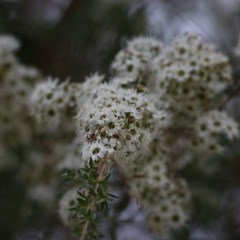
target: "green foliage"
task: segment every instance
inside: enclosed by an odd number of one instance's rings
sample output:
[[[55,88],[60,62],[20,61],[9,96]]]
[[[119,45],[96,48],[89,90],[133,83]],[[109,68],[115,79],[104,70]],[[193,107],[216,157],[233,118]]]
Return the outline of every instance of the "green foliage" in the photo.
[[[92,158],[86,166],[79,170],[67,170],[64,175],[66,180],[76,184],[80,185],[78,192],[77,202],[69,209],[72,213],[73,227],[74,232],[77,236],[81,236],[81,239],[93,239],[98,238],[99,234],[97,230],[97,215],[105,211],[109,208],[108,202],[113,200],[117,197],[108,192],[108,181],[110,174],[107,173],[105,160],[103,159],[100,161],[92,161]]]

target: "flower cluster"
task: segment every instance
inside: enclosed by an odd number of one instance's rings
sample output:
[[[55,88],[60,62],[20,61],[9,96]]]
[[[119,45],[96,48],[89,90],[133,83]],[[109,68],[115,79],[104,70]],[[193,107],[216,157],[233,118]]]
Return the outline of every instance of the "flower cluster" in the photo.
[[[133,159],[145,152],[150,140],[149,136],[150,132],[153,133],[156,127],[153,125],[164,125],[166,121],[167,115],[164,111],[159,111],[154,107],[146,96],[137,93],[133,90],[118,89],[114,86],[103,84],[98,89],[92,91],[92,99],[89,99],[77,115],[77,120],[79,132],[79,138],[82,143],[82,148],[83,160],[87,161],[91,160],[97,160],[101,159],[105,156],[112,160],[127,161],[127,159]]]
[[[171,180],[169,185],[165,186],[164,191],[156,191],[153,198],[153,194],[148,200],[148,196],[143,196],[141,199],[147,198],[143,201],[143,205],[146,210],[148,214],[148,222],[149,226],[157,232],[161,234],[165,232],[167,228],[177,229],[185,225],[189,219],[190,205],[190,192],[186,184],[183,180],[175,181]],[[152,191],[152,188],[149,189]]]
[[[192,113],[208,110],[213,107],[213,99],[227,87],[227,83],[231,82],[231,67],[226,56],[220,53],[218,53],[212,45],[203,41],[199,36],[186,34],[173,40],[171,44],[165,48],[161,55],[160,55],[154,60],[152,65],[153,79],[156,79],[155,84],[153,87],[160,99],[164,105],[168,102],[172,110],[189,115]]]
[[[143,86],[148,86],[152,84],[149,80],[148,74],[149,66],[151,63],[151,61],[161,53],[163,46],[161,42],[156,39],[148,37],[140,37],[132,40],[128,42],[127,47],[119,52],[116,56],[111,66],[111,69],[116,77],[113,81],[114,85],[125,88],[133,88],[139,91],[147,90]]]
[[[227,57],[220,53],[210,44],[205,42],[198,36],[194,34],[185,34],[172,41],[170,45],[166,46],[154,39],[155,45],[161,46],[157,54],[153,54],[149,46],[153,43],[147,39],[135,39],[116,56],[111,68],[115,70],[114,79],[110,82],[119,87],[128,88],[134,88],[140,92],[139,83],[141,88],[147,95],[151,94],[159,101],[154,101],[158,109],[163,109],[171,116],[171,120],[158,137],[151,136],[151,151],[142,158],[138,158],[138,165],[133,168],[121,166],[130,186],[130,192],[149,213],[148,221],[153,230],[159,231],[167,226],[174,228],[183,225],[188,218],[189,191],[183,180],[177,180],[172,177],[172,173],[193,159],[194,155],[204,152],[208,156],[215,153],[219,153],[223,148],[219,141],[220,136],[225,135],[230,141],[239,136],[238,125],[225,111],[214,110],[224,99],[224,91],[231,82],[231,67]],[[132,60],[131,65],[126,61],[130,58]],[[133,55],[137,60],[133,59]]]
[[[100,212],[108,207],[107,202],[111,197],[107,192],[107,180],[113,163],[119,167],[120,172],[128,185],[130,195],[138,201],[147,213],[149,226],[155,231],[162,232],[169,228],[178,228],[185,224],[189,218],[190,191],[185,181],[178,176],[178,170],[185,165],[187,161],[193,161],[196,154],[205,152],[207,157],[223,149],[218,137],[225,136],[229,141],[239,136],[238,125],[226,112],[218,110],[218,103],[224,99],[224,91],[231,82],[231,68],[227,57],[220,53],[210,44],[205,42],[198,35],[186,34],[173,40],[167,47],[156,39],[147,37],[136,38],[128,42],[127,46],[117,54],[111,66],[112,76],[106,81],[103,75],[97,74],[87,77],[83,83],[72,83],[68,81],[61,82],[50,78],[43,82],[38,83],[32,92],[30,104],[32,115],[40,122],[53,128],[58,132],[73,132],[73,127],[78,128],[74,137],[71,133],[70,145],[66,145],[66,141],[57,139],[55,143],[47,142],[52,144],[49,151],[51,156],[50,161],[56,165],[54,169],[62,170],[66,168],[70,171],[76,171],[76,175],[69,173],[70,178],[75,181],[74,186],[82,183],[77,197],[76,191],[68,193],[60,202],[60,215],[65,223],[72,225],[75,221],[80,224],[77,231],[87,237],[89,227],[95,226],[96,211]],[[56,179],[49,179],[50,185],[39,185],[35,192],[31,191],[31,196],[36,197],[42,190],[51,189],[51,185],[56,183]],[[7,79],[15,79],[14,74],[9,70]],[[18,75],[26,75],[26,71],[18,69]],[[35,76],[33,71],[28,72],[28,79]],[[80,190],[84,188],[88,190],[83,195]],[[70,205],[73,212],[66,212]]]
[[[190,193],[186,183],[183,179],[175,179],[172,175],[172,168],[170,160],[170,151],[161,139],[154,139],[151,150],[140,158],[138,158],[133,166],[124,164],[124,161],[120,165],[120,170],[127,180],[129,187],[130,195],[137,200],[137,201],[143,208],[147,214],[148,224],[151,229],[159,233],[164,234],[168,228],[178,228],[185,224],[189,217]]]
[[[27,198],[33,201],[42,203],[44,207],[52,207],[56,196],[56,183],[57,177],[55,164],[63,158],[64,154],[57,149],[60,144],[62,149],[65,149],[64,139],[59,140],[52,143],[40,135],[34,120],[31,115],[32,102],[29,101],[34,91],[35,84],[37,87],[42,75],[36,68],[23,65],[17,58],[16,53],[20,45],[16,39],[10,36],[0,36],[0,99],[1,103],[0,108],[0,171],[5,171],[11,169],[19,170],[14,175],[25,187]]]
[[[195,138],[192,142],[192,147],[198,151],[203,151],[207,153],[207,152],[214,153],[220,152],[222,150],[222,146],[219,144],[218,139],[219,134],[224,134],[229,140],[233,140],[235,138],[239,136],[239,132],[237,123],[232,119],[230,118],[226,112],[222,112],[217,110],[213,110],[208,112],[204,115],[197,119],[195,126],[195,129],[197,134]]]
[[[14,54],[20,45],[16,39],[10,36],[1,36],[0,39],[0,99],[1,103],[0,108],[0,126],[1,158],[1,169],[12,165],[11,162],[17,162],[10,149],[18,144],[29,141],[32,133],[32,123],[28,109],[28,98],[31,93],[35,83],[40,77],[40,73],[34,68],[25,66],[20,63]]]
[[[59,83],[58,79],[49,78],[45,81],[41,82],[37,84],[31,96],[31,101],[32,113],[39,122],[47,124],[50,127],[57,127],[60,123],[60,122],[64,120],[64,117],[68,116],[72,108],[76,107],[78,96],[77,98],[78,90],[78,84],[73,83],[69,84],[69,80],[62,83]]]

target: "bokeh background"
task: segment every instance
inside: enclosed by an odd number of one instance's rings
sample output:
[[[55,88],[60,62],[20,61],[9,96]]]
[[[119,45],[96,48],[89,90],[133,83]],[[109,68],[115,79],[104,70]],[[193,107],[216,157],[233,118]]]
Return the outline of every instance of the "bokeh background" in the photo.
[[[129,9],[130,1],[104,1],[90,0],[86,1],[72,0],[18,0],[14,1],[0,1],[0,28],[2,33],[11,33],[22,41],[22,46],[20,56],[24,62],[34,65],[40,68],[45,75],[54,75],[63,79],[69,77],[76,81],[82,81],[83,77],[93,72],[106,72],[110,62],[116,52],[124,42],[124,39],[130,38],[143,32],[144,26],[141,13],[135,14],[131,13]]]

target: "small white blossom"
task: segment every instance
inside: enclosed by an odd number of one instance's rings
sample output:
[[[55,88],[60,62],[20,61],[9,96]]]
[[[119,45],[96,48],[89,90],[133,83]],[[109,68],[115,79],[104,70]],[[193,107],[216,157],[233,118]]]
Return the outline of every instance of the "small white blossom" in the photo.
[[[96,141],[97,142],[93,142],[86,145],[82,148],[82,155],[83,159],[88,161],[90,158],[94,161],[96,160],[100,160],[107,156],[111,156],[115,151],[113,149],[106,146],[100,142]]]
[[[231,140],[238,137],[239,136],[239,132],[238,125],[226,112],[215,110],[214,110],[207,113],[199,118],[196,123],[196,128],[198,136],[202,138],[213,138],[222,133],[224,134]]]

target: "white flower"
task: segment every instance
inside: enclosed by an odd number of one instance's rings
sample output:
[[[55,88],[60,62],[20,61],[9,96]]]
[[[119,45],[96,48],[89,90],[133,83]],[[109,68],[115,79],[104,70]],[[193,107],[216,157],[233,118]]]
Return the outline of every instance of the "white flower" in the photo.
[[[163,46],[163,45],[158,39],[151,37],[137,37],[132,39],[128,42],[127,47],[129,50],[134,52],[135,50],[138,54],[142,54],[150,59],[160,54],[162,50]]]
[[[76,94],[77,102],[78,106],[80,107],[87,101],[90,96],[91,99],[91,92],[98,88],[105,80],[105,76],[97,73],[95,73],[87,77],[83,83],[79,84]]]
[[[53,128],[57,127],[67,116],[66,112],[70,108],[76,107],[77,103],[77,99],[76,92],[79,87],[75,84],[71,84],[67,79],[65,82],[59,83],[59,79],[53,79],[49,77],[46,81],[37,84],[31,96],[30,101],[30,106],[32,111],[32,115],[41,123],[45,123],[48,127]]]
[[[100,160],[104,158],[104,157],[108,157],[112,155],[114,152],[114,150],[108,147],[104,146],[101,142],[97,141],[90,143],[83,146],[82,151],[82,156],[85,161],[89,161],[90,159],[90,157],[93,161],[97,160]]]
[[[221,133],[223,133],[231,140],[239,136],[239,132],[238,125],[226,112],[215,110],[213,110],[200,117],[196,122],[196,126],[197,134],[202,138],[214,138],[220,134]]]

